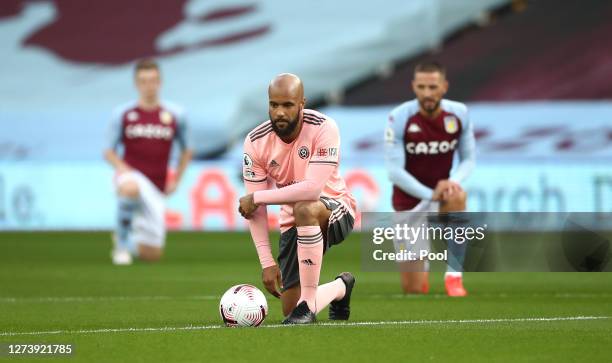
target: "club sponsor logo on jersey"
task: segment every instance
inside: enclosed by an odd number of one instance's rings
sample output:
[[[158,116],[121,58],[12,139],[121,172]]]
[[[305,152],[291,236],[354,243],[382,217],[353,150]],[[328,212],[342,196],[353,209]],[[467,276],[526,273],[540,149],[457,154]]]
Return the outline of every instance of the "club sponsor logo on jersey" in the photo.
[[[163,126],[152,124],[133,124],[126,127],[125,134],[128,139],[140,138],[151,139],[155,139],[172,140],[174,135],[174,131],[172,127]]]
[[[444,127],[447,133],[452,134],[457,132],[458,130],[458,121],[456,117],[454,116],[445,116],[443,122],[444,120]]]
[[[414,133],[421,132],[421,129],[419,125],[415,123],[411,123],[408,128],[407,131],[409,133]]]
[[[138,120],[139,116],[137,112],[135,111],[132,111],[128,112],[126,117],[129,123],[130,122],[134,122]]]
[[[305,146],[301,146],[298,150],[298,156],[303,159],[307,159],[310,155],[310,153],[307,147]]]
[[[162,110],[159,115],[160,120],[162,124],[168,125],[172,123],[173,119],[173,117],[171,113],[165,110]]]
[[[453,152],[457,143],[457,139],[450,141],[440,141],[418,142],[410,142],[406,144],[406,150],[408,154],[415,155],[429,155],[444,154],[449,152]]]

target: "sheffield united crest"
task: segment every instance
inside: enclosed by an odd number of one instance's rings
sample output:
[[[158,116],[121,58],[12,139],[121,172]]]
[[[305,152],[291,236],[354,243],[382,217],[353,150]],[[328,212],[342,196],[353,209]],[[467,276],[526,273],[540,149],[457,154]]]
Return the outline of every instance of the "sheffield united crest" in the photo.
[[[308,148],[306,146],[302,146],[298,149],[298,153],[299,157],[303,159],[306,159],[310,156]]]

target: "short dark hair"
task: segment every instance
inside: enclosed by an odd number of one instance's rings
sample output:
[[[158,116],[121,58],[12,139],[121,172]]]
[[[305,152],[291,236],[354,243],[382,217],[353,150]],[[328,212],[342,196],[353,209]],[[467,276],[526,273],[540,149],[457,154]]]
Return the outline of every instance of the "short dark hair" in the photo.
[[[136,75],[139,71],[144,70],[155,70],[160,71],[160,68],[158,64],[155,60],[147,58],[148,59],[143,59],[138,61],[135,65],[134,70],[134,74]]]
[[[414,73],[421,72],[430,73],[435,72],[439,72],[441,75],[446,76],[446,70],[444,66],[438,62],[434,61],[422,61],[424,62],[420,62],[415,66],[414,71]]]

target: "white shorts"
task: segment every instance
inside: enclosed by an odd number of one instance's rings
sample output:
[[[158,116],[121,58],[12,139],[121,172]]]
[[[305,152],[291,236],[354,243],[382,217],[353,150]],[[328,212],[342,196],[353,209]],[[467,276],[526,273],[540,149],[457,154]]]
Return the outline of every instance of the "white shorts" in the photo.
[[[140,172],[135,170],[115,176],[115,184],[116,190],[122,184],[128,181],[134,181],[138,185],[140,205],[136,211],[132,223],[132,227],[133,233],[131,237],[135,243],[156,247],[163,247],[165,243],[166,230],[165,223],[165,195],[145,176]]]
[[[427,213],[435,213],[439,212],[439,202],[428,200],[421,200],[413,209],[396,213],[394,219],[394,224],[406,225],[413,228],[428,228]],[[409,243],[413,241],[398,240],[394,240],[395,252],[410,251],[414,251],[417,256],[424,250],[429,252],[431,249],[430,241],[420,235],[414,239],[414,243]],[[413,212],[417,214],[407,213],[409,212]]]

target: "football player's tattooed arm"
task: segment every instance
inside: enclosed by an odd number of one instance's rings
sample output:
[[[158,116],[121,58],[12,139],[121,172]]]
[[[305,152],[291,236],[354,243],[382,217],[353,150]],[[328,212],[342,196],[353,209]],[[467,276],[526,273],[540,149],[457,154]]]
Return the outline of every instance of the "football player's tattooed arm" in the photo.
[[[433,190],[419,182],[415,177],[405,170],[405,156],[403,136],[403,126],[398,120],[403,118],[391,116],[385,134],[384,146],[385,164],[389,180],[403,191],[417,198],[429,200],[433,199]]]
[[[461,184],[469,175],[475,167],[475,156],[476,152],[475,139],[472,122],[466,114],[464,121],[465,125],[459,139],[458,148],[459,164],[450,176],[450,180]]]
[[[105,159],[112,165],[115,170],[119,173],[130,170],[130,168],[128,164],[124,162],[122,158],[118,155],[116,150],[121,143],[122,136],[121,121],[121,112],[116,111],[113,116],[110,126],[109,133],[109,145],[104,154]]]

